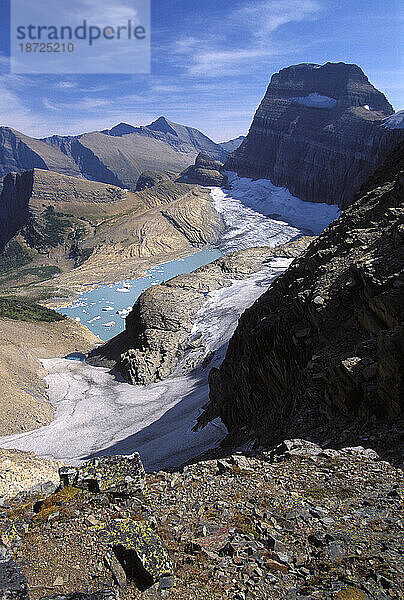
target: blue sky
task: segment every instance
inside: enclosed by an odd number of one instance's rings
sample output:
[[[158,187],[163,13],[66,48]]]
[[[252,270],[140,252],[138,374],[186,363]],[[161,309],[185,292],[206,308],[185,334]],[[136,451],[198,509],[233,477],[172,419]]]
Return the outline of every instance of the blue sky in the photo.
[[[11,126],[30,135],[38,137],[54,133],[75,134],[109,127],[121,121],[137,125],[146,124],[161,115],[180,123],[196,127],[217,141],[223,141],[247,132],[253,116],[273,73],[286,66],[303,62],[323,63],[328,61],[356,63],[363,69],[373,84],[385,93],[396,110],[404,108],[404,64],[403,57],[404,3],[400,0],[188,0],[152,0],[152,71],[150,75],[13,75],[9,69],[9,0],[0,0],[0,125]],[[123,0],[97,0],[97,10],[105,6],[119,8]]]

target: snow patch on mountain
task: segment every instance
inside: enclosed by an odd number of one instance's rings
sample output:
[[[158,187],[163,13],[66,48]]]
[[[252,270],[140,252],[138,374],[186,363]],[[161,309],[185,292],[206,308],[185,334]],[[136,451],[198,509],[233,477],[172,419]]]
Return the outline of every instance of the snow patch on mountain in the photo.
[[[403,109],[388,117],[384,120],[384,127],[391,129],[404,129],[404,109]]]
[[[335,107],[337,103],[336,99],[326,96],[320,94],[316,92],[310,94],[307,96],[290,98],[288,99],[294,102],[308,107],[320,108],[325,109],[331,109]]]

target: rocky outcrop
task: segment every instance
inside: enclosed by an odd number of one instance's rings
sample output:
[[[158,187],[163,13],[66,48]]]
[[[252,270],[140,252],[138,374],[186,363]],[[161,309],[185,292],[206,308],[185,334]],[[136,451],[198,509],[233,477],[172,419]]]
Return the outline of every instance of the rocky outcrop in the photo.
[[[180,176],[179,181],[184,181],[190,183],[199,184],[205,186],[219,186],[217,187],[225,186],[228,182],[227,176],[222,173],[224,165],[218,161],[212,159],[208,154],[200,153],[197,157],[194,165],[192,165]]]
[[[370,425],[385,420],[399,422],[404,408],[402,390],[404,287],[403,201],[404,197],[403,142],[360,193],[359,197],[308,249],[241,318],[222,366],[210,372],[210,401],[200,421],[202,425],[219,415],[233,436],[246,435],[267,442],[276,441],[287,432],[309,431],[312,438],[317,435],[330,436],[330,428],[336,430],[338,422]],[[391,435],[391,448],[395,444]]]
[[[136,191],[142,191],[146,189],[150,188],[159,183],[172,180],[176,176],[174,173],[170,173],[159,171],[144,171],[140,176],[137,182]]]
[[[225,168],[235,171],[242,176],[270,179],[274,184],[288,188],[292,194],[304,200],[315,202],[324,202],[345,207],[350,204],[355,194],[375,169],[404,137],[403,130],[392,130],[384,127],[384,119],[394,112],[384,95],[371,84],[361,69],[356,65],[340,63],[328,63],[322,66],[314,64],[301,64],[284,69],[273,75],[265,96],[258,109],[247,137],[242,144],[227,160]]]
[[[30,452],[25,452],[17,450],[9,450],[0,448],[0,471],[2,475],[0,479],[0,498],[4,501],[14,497],[21,493],[35,489],[41,492],[41,486],[53,485],[55,489],[59,482],[58,470],[64,464],[60,461],[57,461],[41,458]]]
[[[304,251],[311,239],[307,237],[275,248],[254,248],[237,252],[221,258],[188,274],[178,276],[162,284],[151,287],[140,296],[126,320],[126,330],[99,348],[90,353],[88,360],[91,365],[112,367],[120,372],[127,381],[133,384],[147,384],[163,379],[172,373],[181,358],[190,350],[197,350],[188,363],[188,369],[193,368],[205,360],[206,355],[202,340],[190,340],[189,337],[198,311],[206,301],[209,292],[230,286],[236,280],[245,279],[264,268],[275,257],[294,258]]]

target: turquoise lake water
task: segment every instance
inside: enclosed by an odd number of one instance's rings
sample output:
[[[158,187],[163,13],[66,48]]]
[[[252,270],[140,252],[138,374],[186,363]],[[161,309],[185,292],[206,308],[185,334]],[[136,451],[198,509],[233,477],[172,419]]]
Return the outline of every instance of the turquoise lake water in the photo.
[[[154,267],[147,271],[145,276],[132,280],[128,280],[115,284],[99,287],[89,292],[84,293],[70,306],[59,309],[59,312],[80,321],[84,325],[104,341],[111,339],[125,329],[125,318],[141,293],[153,285],[159,284],[181,274],[188,273],[201,266],[205,265],[222,256],[220,250],[211,248],[202,250],[185,258],[171,261]]]

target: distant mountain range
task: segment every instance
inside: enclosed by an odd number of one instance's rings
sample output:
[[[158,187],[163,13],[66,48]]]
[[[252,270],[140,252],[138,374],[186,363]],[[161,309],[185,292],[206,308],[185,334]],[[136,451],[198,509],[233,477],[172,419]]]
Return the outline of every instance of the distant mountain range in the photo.
[[[180,172],[193,163],[199,152],[204,152],[218,160],[225,161],[228,153],[237,146],[238,140],[217,144],[197,129],[181,125],[161,117],[147,126],[136,127],[122,122],[109,130],[86,133],[76,136],[60,136],[56,135],[39,140],[8,127],[0,127],[0,178],[11,172],[20,172],[36,168],[55,171],[62,174],[85,178],[135,190],[137,181],[142,172],[146,170],[154,170]]]

